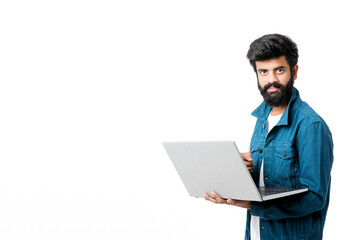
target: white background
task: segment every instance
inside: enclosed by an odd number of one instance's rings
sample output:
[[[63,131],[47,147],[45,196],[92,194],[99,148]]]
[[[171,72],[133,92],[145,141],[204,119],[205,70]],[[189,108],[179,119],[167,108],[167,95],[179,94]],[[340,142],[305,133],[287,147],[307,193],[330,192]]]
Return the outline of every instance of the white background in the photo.
[[[255,75],[246,58],[248,47],[253,40],[267,33],[280,33],[288,35],[298,44],[300,56],[298,78],[295,83],[303,100],[309,103],[327,122],[333,133],[335,160],[332,173],[331,201],[324,233],[324,239],[352,239],[359,234],[356,220],[360,213],[356,197],[360,164],[358,138],[360,133],[358,118],[360,82],[358,68],[360,34],[358,29],[359,15],[356,1],[201,1],[197,0],[169,1],[110,1],[106,0],[22,1],[0,2],[0,239],[243,239],[245,228],[245,210],[231,206],[215,205],[203,200],[189,197],[161,144],[164,140],[235,140],[241,151],[247,151],[255,122],[250,113],[262,100],[257,88]]]

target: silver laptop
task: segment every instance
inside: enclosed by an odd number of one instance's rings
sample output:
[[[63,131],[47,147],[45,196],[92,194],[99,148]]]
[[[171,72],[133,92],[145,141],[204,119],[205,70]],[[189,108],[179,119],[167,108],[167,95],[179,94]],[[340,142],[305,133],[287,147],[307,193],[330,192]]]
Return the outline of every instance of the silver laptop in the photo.
[[[225,199],[231,198],[231,199],[255,201],[264,201],[309,191],[307,188],[296,189],[290,188],[277,188],[271,187],[257,188],[236,146],[235,142],[229,141],[208,141],[204,142],[164,142],[163,145],[185,186],[190,196],[197,197],[204,197],[204,192],[210,195],[213,190]]]

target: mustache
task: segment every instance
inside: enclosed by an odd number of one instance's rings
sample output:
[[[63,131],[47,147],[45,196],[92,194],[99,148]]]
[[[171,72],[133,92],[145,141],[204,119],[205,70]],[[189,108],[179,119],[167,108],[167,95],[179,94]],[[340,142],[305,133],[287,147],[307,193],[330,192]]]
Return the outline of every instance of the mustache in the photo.
[[[278,83],[270,83],[266,84],[263,88],[262,91],[266,92],[270,87],[275,87],[280,89],[280,90],[284,89],[284,86]]]

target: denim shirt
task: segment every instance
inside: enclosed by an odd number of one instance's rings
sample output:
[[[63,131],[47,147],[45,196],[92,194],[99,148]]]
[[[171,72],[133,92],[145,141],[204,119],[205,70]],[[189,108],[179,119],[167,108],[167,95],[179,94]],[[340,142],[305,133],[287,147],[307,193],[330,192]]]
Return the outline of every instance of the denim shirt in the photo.
[[[264,178],[265,186],[284,187],[296,187],[309,188],[308,192],[264,202],[251,202],[251,210],[248,211],[245,238],[250,240],[250,215],[260,216],[260,234],[262,240],[271,240],[282,239],[286,240],[313,239],[322,239],[322,235],[329,202],[331,177],[330,176],[333,160],[333,145],[331,132],[322,118],[306,103],[301,100],[298,90],[294,87],[291,99],[285,111],[276,126],[268,133],[268,118],[271,108],[263,102],[252,114],[257,120],[251,142],[250,149],[255,166],[252,176],[256,184],[259,185],[259,176],[261,164],[264,160]]]

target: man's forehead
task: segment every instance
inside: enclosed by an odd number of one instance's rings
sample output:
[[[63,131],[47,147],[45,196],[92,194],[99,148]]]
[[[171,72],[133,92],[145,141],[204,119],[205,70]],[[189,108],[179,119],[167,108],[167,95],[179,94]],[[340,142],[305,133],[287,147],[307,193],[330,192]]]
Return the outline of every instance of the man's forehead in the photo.
[[[257,69],[262,68],[266,69],[270,69],[282,67],[289,67],[289,65],[285,56],[280,56],[282,57],[261,61],[255,61],[255,62]]]

